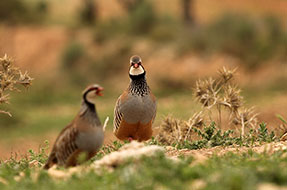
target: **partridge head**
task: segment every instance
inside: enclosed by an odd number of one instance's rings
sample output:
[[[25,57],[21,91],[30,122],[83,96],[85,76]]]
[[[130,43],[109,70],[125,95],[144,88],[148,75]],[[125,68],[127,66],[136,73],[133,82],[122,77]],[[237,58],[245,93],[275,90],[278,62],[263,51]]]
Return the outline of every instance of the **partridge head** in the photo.
[[[130,67],[129,72],[130,78],[137,77],[135,76],[145,75],[145,71],[143,65],[142,67],[142,62],[140,57],[136,55],[135,55],[130,58]]]

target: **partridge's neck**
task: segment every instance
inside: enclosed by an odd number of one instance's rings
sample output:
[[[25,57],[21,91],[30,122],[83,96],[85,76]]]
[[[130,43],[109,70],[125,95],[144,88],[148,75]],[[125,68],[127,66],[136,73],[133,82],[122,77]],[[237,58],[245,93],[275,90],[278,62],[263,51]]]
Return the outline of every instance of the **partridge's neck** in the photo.
[[[82,109],[84,109],[84,111],[82,115],[83,118],[87,119],[89,123],[93,123],[92,124],[97,126],[101,126],[101,123],[96,109],[95,105],[90,103],[91,104],[86,104],[84,101],[82,104]]]
[[[129,86],[129,90],[132,94],[142,96],[147,95],[149,92],[149,86],[147,84],[145,76],[145,72],[144,74],[135,76],[131,76],[130,74],[131,81]]]

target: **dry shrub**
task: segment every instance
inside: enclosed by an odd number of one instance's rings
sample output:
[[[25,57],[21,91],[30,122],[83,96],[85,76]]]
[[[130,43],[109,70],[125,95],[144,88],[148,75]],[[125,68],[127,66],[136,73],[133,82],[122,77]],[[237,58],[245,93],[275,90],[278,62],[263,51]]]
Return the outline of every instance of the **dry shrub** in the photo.
[[[196,113],[187,121],[180,120],[175,118],[171,116],[167,116],[163,121],[160,127],[160,130],[158,134],[155,138],[159,143],[164,144],[171,145],[175,145],[179,143],[182,143],[186,141],[192,141],[192,129],[193,127],[200,128],[204,125],[204,121],[203,117],[202,112],[198,112],[200,113]]]
[[[245,131],[253,129],[254,130],[258,123],[257,120],[257,113],[255,113],[253,108],[245,108],[244,105],[243,98],[240,94],[240,90],[237,85],[233,82],[235,70],[229,70],[223,67],[224,68],[218,71],[219,75],[216,79],[210,78],[196,81],[195,94],[196,101],[202,105],[202,110],[195,114],[187,121],[183,121],[169,116],[164,119],[160,127],[159,132],[155,139],[160,143],[171,145],[176,145],[176,144],[194,140],[193,132],[197,132],[199,136],[203,137],[201,130],[208,132],[209,129],[203,127],[214,126],[221,128],[223,115],[227,115],[228,125],[227,129],[237,129],[240,133],[242,137],[245,135]],[[220,138],[228,138],[230,132],[221,134],[221,131],[217,129],[212,129],[214,134],[219,135]],[[216,125],[211,123],[216,122]],[[228,114],[223,114],[222,112],[226,113]]]
[[[16,87],[21,86],[27,88],[30,86],[33,79],[29,76],[27,72],[22,73],[21,70],[13,65],[13,60],[6,55],[2,58],[0,58],[0,104],[5,104],[9,103],[9,100],[10,96],[9,92],[13,91],[17,91],[20,92],[20,90]],[[6,111],[0,110],[0,113],[8,114],[10,117],[11,115],[10,113]]]
[[[175,118],[171,116],[167,116],[163,121],[160,127],[160,129],[159,133],[156,137],[156,139],[159,143],[172,145],[177,143],[184,139],[183,134],[184,136],[184,131],[188,131],[188,126],[186,122]]]
[[[258,124],[257,119],[257,114],[255,113],[253,108],[245,108],[244,105],[243,98],[240,94],[241,91],[238,87],[233,80],[236,69],[232,70],[228,70],[224,66],[223,69],[218,71],[219,77],[216,79],[209,78],[211,79],[203,80],[199,79],[196,83],[195,92],[196,90],[195,96],[197,101],[202,104],[204,111],[211,112],[217,112],[218,117],[217,120],[218,126],[221,127],[222,123],[222,111],[227,111],[229,116],[229,121],[231,125],[235,125],[236,128],[241,127],[241,135],[244,136],[246,128],[249,129],[255,129],[256,125]],[[212,118],[213,122],[217,119]]]

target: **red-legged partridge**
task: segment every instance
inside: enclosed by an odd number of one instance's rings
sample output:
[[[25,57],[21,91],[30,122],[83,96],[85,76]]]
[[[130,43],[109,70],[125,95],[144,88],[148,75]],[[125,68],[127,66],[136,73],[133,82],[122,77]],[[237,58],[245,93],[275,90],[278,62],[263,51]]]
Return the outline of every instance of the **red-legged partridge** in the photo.
[[[152,93],[146,81],[146,72],[142,64],[141,58],[138,56],[132,56],[130,59],[130,66],[129,71],[130,83],[128,87],[121,95],[118,99],[114,111],[114,133],[117,138],[121,140],[131,140],[144,141],[150,139],[152,135],[152,124],[156,115],[156,102],[155,97]]]
[[[98,116],[95,105],[91,100],[97,95],[101,96],[102,87],[98,85],[92,85],[87,87],[83,93],[83,99],[80,111],[72,122],[61,131],[55,142],[47,162],[43,168],[48,169],[55,164],[66,167],[73,166],[77,165],[81,154],[85,154],[84,158],[87,160],[94,156],[99,149],[102,145],[104,138],[104,134],[103,127]]]

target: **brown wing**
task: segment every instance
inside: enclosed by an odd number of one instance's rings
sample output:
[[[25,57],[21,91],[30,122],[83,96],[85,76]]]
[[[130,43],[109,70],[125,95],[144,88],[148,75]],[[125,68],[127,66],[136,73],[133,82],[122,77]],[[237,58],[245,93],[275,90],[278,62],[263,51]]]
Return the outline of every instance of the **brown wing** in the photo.
[[[128,92],[126,91],[123,92],[123,93],[118,99],[116,103],[116,105],[114,111],[114,123],[113,121],[114,125],[113,132],[116,133],[119,128],[122,121],[123,115],[120,111],[120,107],[121,103],[122,102],[126,100],[128,96]]]
[[[117,101],[114,111],[114,123],[113,121],[114,126],[113,131],[115,134],[118,130],[120,126],[123,116],[124,115],[120,112],[119,107],[120,101],[120,97]]]
[[[153,123],[155,119],[157,110],[156,99],[152,92],[150,92],[150,94],[151,98],[155,105],[154,116],[153,114],[152,123]]]
[[[55,142],[47,162],[44,167],[44,169],[48,169],[54,165],[54,164],[63,165],[61,166],[66,165],[66,163],[68,159],[72,154],[78,150],[78,148],[75,142],[76,138],[78,134],[78,130],[71,124],[69,125],[63,129],[57,138]]]

